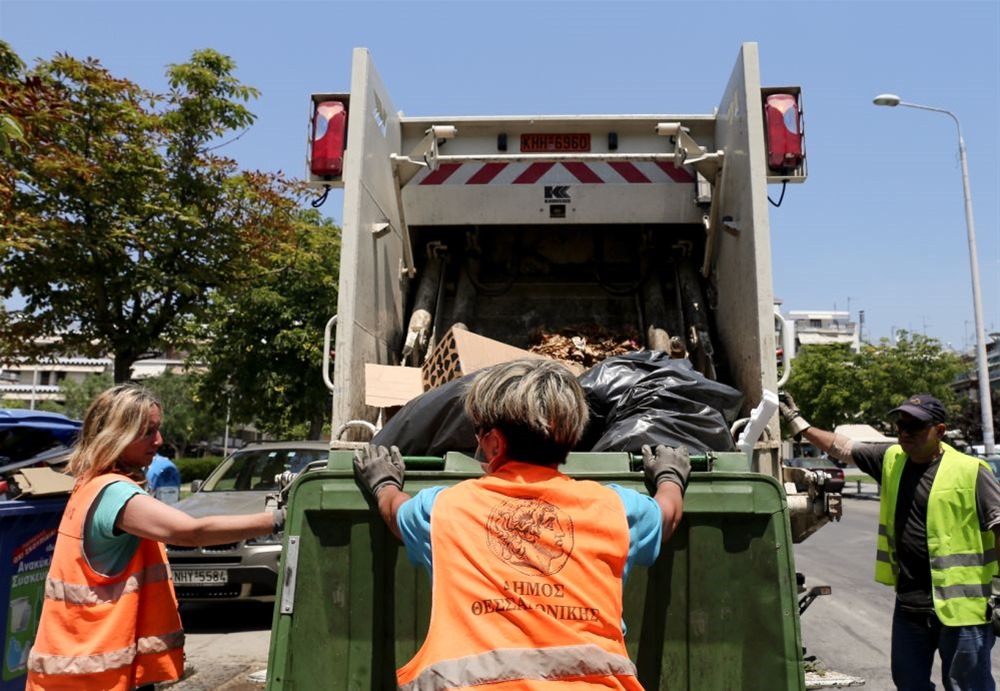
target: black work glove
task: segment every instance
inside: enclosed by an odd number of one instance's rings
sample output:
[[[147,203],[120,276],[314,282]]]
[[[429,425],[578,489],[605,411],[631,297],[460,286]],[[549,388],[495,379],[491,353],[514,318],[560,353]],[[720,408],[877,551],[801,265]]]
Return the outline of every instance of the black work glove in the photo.
[[[807,429],[812,425],[802,417],[800,412],[791,395],[784,391],[779,392],[779,410],[789,427],[793,435],[798,435]]]
[[[390,485],[402,490],[404,480],[405,466],[401,455],[397,447],[393,446],[389,448],[376,445],[368,445],[357,450],[354,456],[354,465],[356,473],[361,483],[374,497],[384,488]]]
[[[662,482],[672,482],[680,486],[682,494],[686,489],[691,468],[688,452],[686,447],[671,448],[664,445],[658,445],[655,450],[655,455],[649,445],[643,445],[641,449],[643,460],[643,468],[648,483],[655,490]]]

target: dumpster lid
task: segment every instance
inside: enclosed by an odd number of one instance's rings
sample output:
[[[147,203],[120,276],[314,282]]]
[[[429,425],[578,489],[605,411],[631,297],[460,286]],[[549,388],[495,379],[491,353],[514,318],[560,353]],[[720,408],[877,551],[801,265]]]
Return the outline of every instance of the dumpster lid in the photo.
[[[31,429],[49,432],[55,439],[65,444],[72,443],[82,425],[81,421],[73,420],[61,414],[31,410],[9,409],[0,409],[0,432],[18,429]]]

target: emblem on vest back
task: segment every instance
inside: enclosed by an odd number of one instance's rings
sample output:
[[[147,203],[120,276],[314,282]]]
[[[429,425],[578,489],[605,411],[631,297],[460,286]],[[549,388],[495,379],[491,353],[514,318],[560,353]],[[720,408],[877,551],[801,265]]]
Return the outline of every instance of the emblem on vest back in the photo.
[[[492,508],[486,527],[487,540],[490,550],[498,559],[522,573],[531,576],[544,576],[556,573],[564,567],[574,548],[573,522],[569,515],[553,504],[538,499],[516,498],[501,502]]]

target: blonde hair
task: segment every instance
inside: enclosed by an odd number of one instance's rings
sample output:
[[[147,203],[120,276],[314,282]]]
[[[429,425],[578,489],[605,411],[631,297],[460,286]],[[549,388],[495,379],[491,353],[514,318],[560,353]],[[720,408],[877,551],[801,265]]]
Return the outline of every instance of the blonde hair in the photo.
[[[68,462],[68,471],[77,478],[78,482],[84,482],[99,475],[112,471],[133,474],[129,469],[115,467],[124,449],[145,431],[154,407],[163,408],[158,400],[149,390],[135,384],[121,384],[113,387],[101,393],[90,405],[84,417],[83,426]]]
[[[569,452],[579,441],[585,430],[589,414],[586,398],[582,388],[568,369],[558,362],[539,359],[521,359],[495,366],[482,371],[475,377],[466,394],[465,410],[478,433],[495,428],[503,433],[506,440],[508,457],[518,460],[546,464],[563,462]]]

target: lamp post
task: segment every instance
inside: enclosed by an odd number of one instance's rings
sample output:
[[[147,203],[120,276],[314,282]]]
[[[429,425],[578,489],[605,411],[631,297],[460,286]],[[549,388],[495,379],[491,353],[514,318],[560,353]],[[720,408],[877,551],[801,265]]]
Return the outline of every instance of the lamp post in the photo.
[[[872,100],[875,105],[892,107],[901,106],[942,113],[952,117],[958,130],[959,140],[959,152],[961,165],[972,285],[976,334],[976,353],[979,394],[985,452],[988,456],[995,452],[994,428],[990,392],[990,377],[987,363],[985,337],[981,301],[979,272],[966,150],[959,120],[955,114],[945,109],[905,102],[893,94],[880,94]]]

